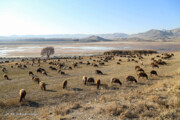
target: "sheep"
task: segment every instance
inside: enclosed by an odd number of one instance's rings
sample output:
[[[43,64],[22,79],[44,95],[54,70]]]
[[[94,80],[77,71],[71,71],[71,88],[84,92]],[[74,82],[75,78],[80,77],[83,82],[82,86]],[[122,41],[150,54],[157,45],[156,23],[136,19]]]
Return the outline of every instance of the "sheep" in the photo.
[[[19,102],[22,102],[23,98],[25,101],[26,91],[23,89],[22,88],[19,92],[20,98]]]
[[[65,75],[65,72],[61,71],[60,73],[61,75]]]
[[[120,62],[117,62],[117,64],[120,64]]]
[[[142,77],[143,79],[145,77],[148,81],[148,77],[147,74],[143,72],[144,73],[141,72],[139,73],[138,74],[138,78]]]
[[[151,77],[153,75],[158,76],[157,72],[154,70],[153,69],[150,73]]]
[[[99,88],[101,83],[99,78],[96,82],[97,88],[98,90]]]
[[[7,80],[9,79],[7,74],[5,74],[3,75],[4,79],[8,79]]]
[[[42,71],[42,74],[47,76],[47,72],[46,71]]]
[[[86,85],[88,83],[89,84],[93,84],[95,81],[93,77],[89,77],[86,82]]]
[[[65,89],[66,88],[67,90],[67,80],[64,80],[63,83],[63,89]]]
[[[37,71],[37,74],[42,72],[42,70],[43,69],[39,68],[35,71]]]
[[[133,80],[136,84],[137,82],[137,81],[134,76],[127,76],[126,79],[127,83],[128,81],[133,82]]]
[[[58,70],[58,73],[62,72],[60,71],[62,70]]]
[[[84,75],[82,79],[84,84],[85,85],[86,85],[87,79],[86,75],[85,77]]]
[[[135,70],[139,69],[141,67],[139,66],[135,66]]]
[[[2,68],[2,72],[5,72],[3,73],[7,72],[7,69],[6,68]]]
[[[137,68],[136,71],[139,72],[143,72],[145,71],[141,68]]]
[[[29,76],[32,75],[34,75],[32,71],[29,71]]]
[[[159,68],[160,67],[156,64],[152,64],[152,68],[156,68],[155,67]]]
[[[98,65],[96,64],[93,65],[94,67],[98,67]]]
[[[33,81],[38,83],[39,85],[40,79],[38,77],[34,77],[33,75],[32,79]]]
[[[46,91],[46,86],[45,82],[41,81],[39,84],[41,89],[42,90]]]
[[[61,75],[65,75],[65,72],[64,72],[60,70],[57,72],[61,74]]]
[[[104,74],[99,70],[95,70],[96,75],[97,74],[102,74],[100,75]]]
[[[116,83],[120,84],[120,87],[122,85],[121,81],[117,78],[111,78],[111,83]]]

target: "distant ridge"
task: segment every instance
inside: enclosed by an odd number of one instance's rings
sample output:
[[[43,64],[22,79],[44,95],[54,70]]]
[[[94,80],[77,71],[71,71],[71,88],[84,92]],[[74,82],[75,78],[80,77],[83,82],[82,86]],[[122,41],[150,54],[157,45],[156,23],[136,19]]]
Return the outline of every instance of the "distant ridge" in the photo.
[[[95,35],[89,34],[63,34],[45,35],[18,35],[4,36],[0,36],[0,40],[24,40],[28,41],[27,40],[31,41],[32,40],[34,41],[39,40],[44,41],[42,40],[51,41],[49,40],[69,41],[91,42],[106,41],[180,41],[180,28],[175,28],[177,29],[167,30],[160,30],[152,29],[148,31],[140,33],[130,35],[123,33],[117,33],[99,34],[93,34]]]
[[[87,42],[94,42],[107,41],[113,41],[108,39],[107,39],[97,36],[93,35],[91,36],[86,38],[80,39],[80,41]]]

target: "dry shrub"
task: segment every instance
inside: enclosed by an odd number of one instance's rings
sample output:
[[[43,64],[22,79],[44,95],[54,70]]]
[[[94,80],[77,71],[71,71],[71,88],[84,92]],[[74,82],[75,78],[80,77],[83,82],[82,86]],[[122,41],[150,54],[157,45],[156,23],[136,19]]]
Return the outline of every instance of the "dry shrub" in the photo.
[[[173,108],[180,108],[180,95],[178,95],[176,96],[170,97],[168,100],[168,105]]]
[[[3,100],[5,101],[0,101],[0,108],[9,107],[15,107],[20,105],[18,99],[14,98],[10,98],[12,99]]]
[[[99,114],[100,113],[105,113],[112,116],[117,116],[121,114],[124,110],[126,107],[127,106],[121,106],[116,103],[112,102],[114,103],[111,103],[105,107],[104,108],[100,108]]]
[[[178,75],[180,75],[180,69],[178,69],[177,72]]]
[[[111,96],[106,96],[108,95],[104,96],[101,96],[98,100],[99,103],[104,103],[111,100]]]
[[[131,118],[129,119],[143,117],[148,117],[157,116],[157,110],[156,112],[157,107],[158,106],[152,103],[146,103],[145,101],[141,101],[137,103],[138,104],[132,105],[130,106],[127,110],[123,112],[120,116],[122,119],[127,118]]]
[[[73,110],[78,109],[82,107],[79,103],[74,103],[70,105],[68,104],[62,104],[58,106],[57,105],[54,109],[54,114],[59,115],[66,115],[72,112]]]
[[[82,111],[85,111],[93,108],[94,107],[87,106],[86,107],[82,107]]]

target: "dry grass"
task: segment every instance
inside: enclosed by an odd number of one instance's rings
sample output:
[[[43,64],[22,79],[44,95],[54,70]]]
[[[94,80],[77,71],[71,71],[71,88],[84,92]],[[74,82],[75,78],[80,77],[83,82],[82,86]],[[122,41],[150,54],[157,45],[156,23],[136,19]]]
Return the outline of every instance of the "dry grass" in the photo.
[[[180,118],[179,114],[180,108],[180,83],[179,68],[176,66],[180,66],[180,53],[178,52],[169,60],[165,61],[169,64],[166,66],[162,66],[158,69],[154,69],[159,73],[159,77],[151,77],[150,80],[138,79],[134,67],[141,64],[133,62],[127,62],[127,58],[115,57],[115,60],[110,60],[109,62],[105,62],[105,66],[100,66],[96,68],[82,64],[72,70],[62,70],[68,74],[64,75],[57,74],[57,71],[51,71],[48,63],[41,63],[41,67],[47,70],[48,76],[44,76],[35,72],[38,67],[38,63],[33,66],[29,65],[27,69],[11,68],[10,66],[15,64],[15,62],[11,63],[3,64],[8,70],[8,74],[11,80],[4,80],[2,71],[0,74],[0,112],[2,113],[0,117],[4,120],[9,118],[10,119],[68,119],[77,119],[81,120],[88,119],[101,119],[105,120],[112,119],[176,119]],[[100,79],[102,84],[99,91],[95,85],[91,85],[85,86],[82,81],[82,76],[84,76],[93,77],[96,79],[94,80]],[[33,71],[39,78],[47,84],[47,91],[41,91],[39,85],[33,82],[28,74],[29,71]],[[144,56],[144,66],[141,66],[148,75],[152,69],[150,65],[151,57],[155,57],[156,55]],[[99,59],[95,57],[90,60],[87,56],[82,60],[68,59],[68,62],[61,60],[61,62],[65,62],[67,66],[72,66],[73,62],[83,61],[85,64],[88,59],[92,63],[94,59]],[[19,90],[23,88],[27,91],[26,99],[23,103],[19,104]],[[5,113],[37,113],[37,116],[4,116]],[[112,85],[109,80],[113,77],[117,77],[122,82],[122,86],[116,85]],[[137,79],[138,83],[137,84],[125,82],[128,75],[133,75]],[[67,89],[63,90],[62,87],[62,82],[66,79],[68,79]],[[94,71],[99,68],[105,75],[96,75]],[[117,66],[117,60],[122,59],[121,64]],[[53,65],[52,66],[57,68],[57,66]],[[21,62],[22,64],[26,63]]]

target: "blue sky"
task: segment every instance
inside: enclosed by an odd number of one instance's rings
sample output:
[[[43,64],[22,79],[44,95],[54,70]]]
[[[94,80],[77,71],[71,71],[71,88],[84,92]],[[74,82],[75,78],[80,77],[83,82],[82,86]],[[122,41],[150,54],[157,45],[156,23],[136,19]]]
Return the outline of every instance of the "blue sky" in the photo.
[[[0,35],[15,35],[38,34],[69,34],[84,33],[88,34],[103,33],[114,33],[119,32],[131,34],[136,33],[142,32],[146,31],[150,29],[171,29],[180,27],[180,0],[0,0]]]

